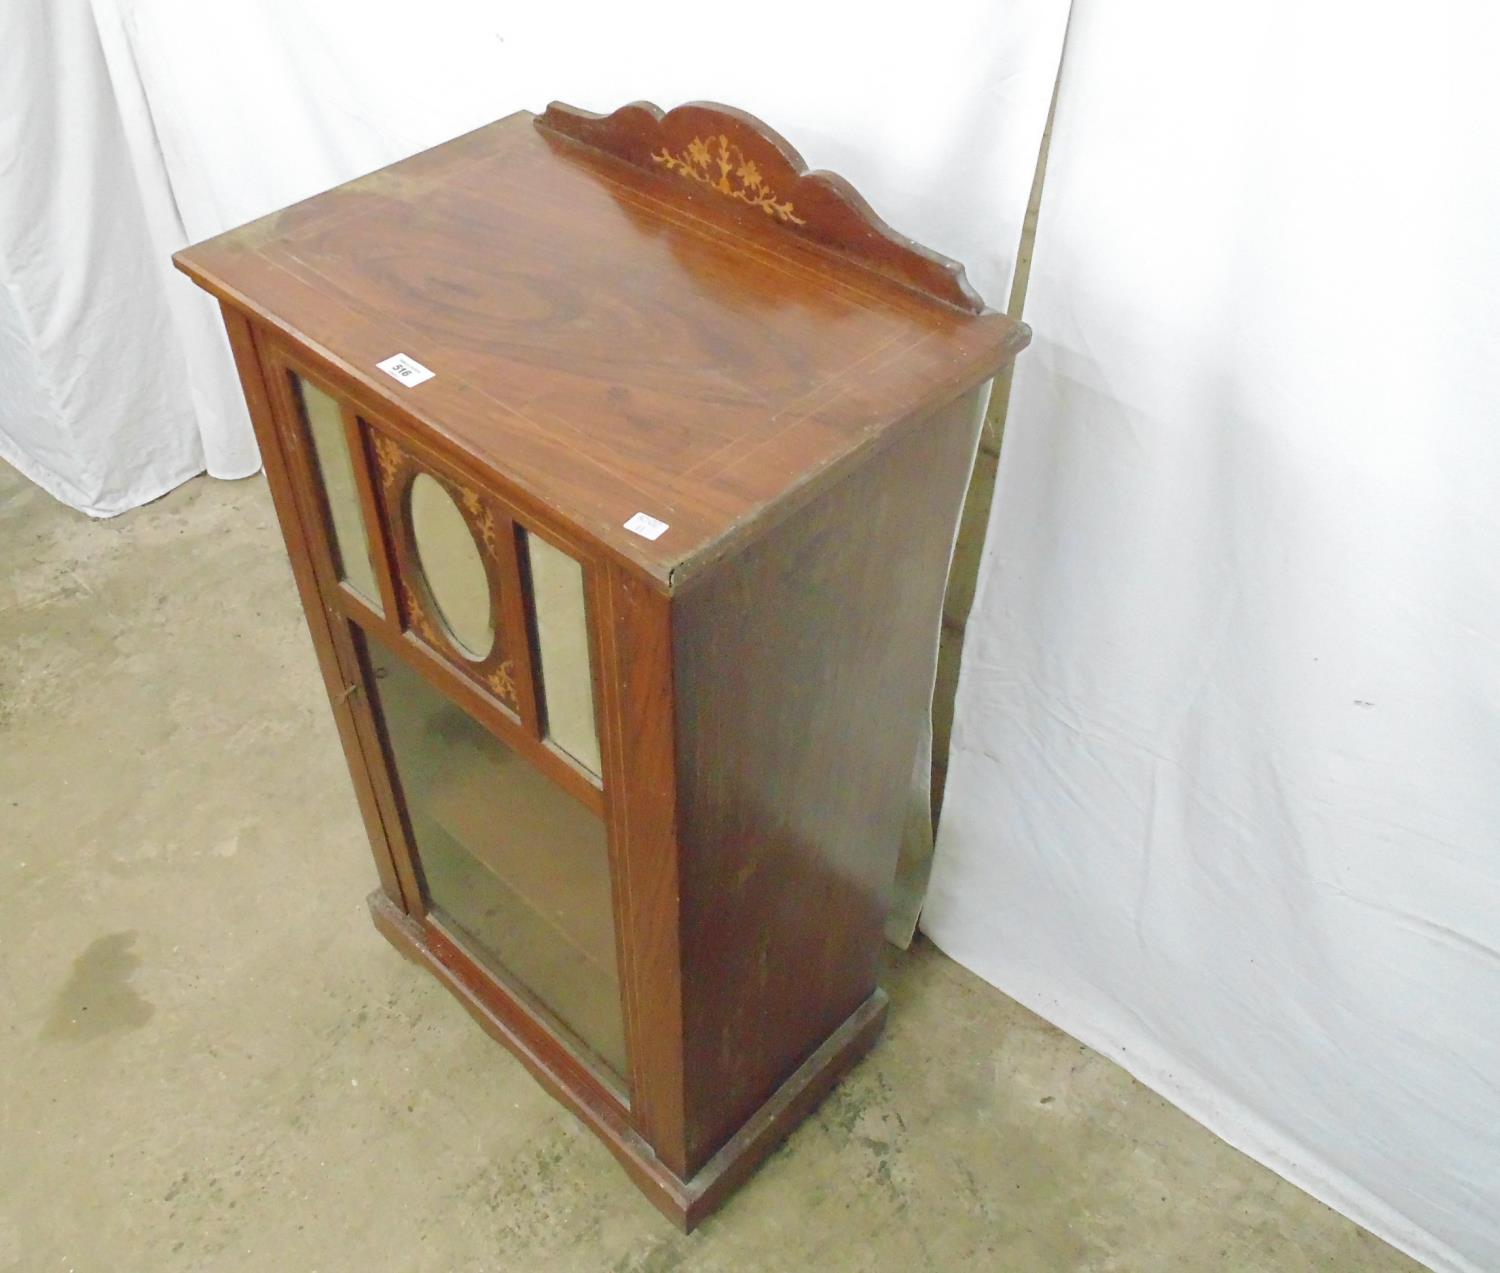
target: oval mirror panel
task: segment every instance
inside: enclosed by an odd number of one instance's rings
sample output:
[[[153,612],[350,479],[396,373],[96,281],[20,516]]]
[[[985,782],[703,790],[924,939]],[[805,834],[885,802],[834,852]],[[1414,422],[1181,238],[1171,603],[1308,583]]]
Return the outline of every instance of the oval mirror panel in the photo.
[[[419,563],[431,597],[450,637],[465,656],[478,662],[488,656],[495,642],[489,581],[478,545],[464,516],[445,487],[427,473],[419,473],[412,482],[409,494],[410,520]]]

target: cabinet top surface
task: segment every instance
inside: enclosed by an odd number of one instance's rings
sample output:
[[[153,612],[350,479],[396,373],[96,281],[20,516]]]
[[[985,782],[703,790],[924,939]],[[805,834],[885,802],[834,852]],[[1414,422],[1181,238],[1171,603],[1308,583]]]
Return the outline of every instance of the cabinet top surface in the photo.
[[[502,477],[520,495],[666,585],[714,556],[795,492],[834,475],[885,432],[995,374],[1026,341],[1025,327],[993,311],[966,312],[777,225],[782,215],[693,176],[701,149],[655,171],[536,126],[524,111],[177,254],[177,265],[215,295],[258,318],[329,365],[377,413],[407,424]],[[376,367],[401,352],[436,374],[408,388]],[[668,525],[654,541],[624,528],[637,512]]]

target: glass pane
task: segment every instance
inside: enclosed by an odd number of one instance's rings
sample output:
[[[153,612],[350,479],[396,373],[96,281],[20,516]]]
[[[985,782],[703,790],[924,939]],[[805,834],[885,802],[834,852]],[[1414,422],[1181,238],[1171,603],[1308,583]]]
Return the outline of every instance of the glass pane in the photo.
[[[485,658],[495,644],[490,587],[483,560],[471,529],[446,488],[429,474],[418,474],[410,487],[409,503],[413,535],[421,568],[432,598],[449,633],[462,652],[475,661]]]
[[[476,957],[522,986],[622,1079],[628,1072],[618,980],[606,834],[603,822],[376,643],[366,642],[376,687],[431,906]]]
[[[332,521],[335,555],[342,578],[374,609],[381,610],[379,596],[362,509],[339,405],[335,400],[315,386],[294,376],[311,436],[318,469]]]
[[[551,741],[597,776],[601,771],[601,757],[595,721],[591,657],[585,605],[583,573],[578,562],[538,536],[527,534],[526,539],[541,675],[538,691]]]

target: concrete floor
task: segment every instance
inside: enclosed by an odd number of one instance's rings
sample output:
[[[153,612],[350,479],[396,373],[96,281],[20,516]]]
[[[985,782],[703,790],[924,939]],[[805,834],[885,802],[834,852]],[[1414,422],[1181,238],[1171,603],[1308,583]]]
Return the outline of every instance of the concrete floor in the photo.
[[[1047,1270],[1402,1270],[1418,1266],[1222,1143],[1120,1071],[924,945],[890,960],[891,1027],[873,1053],[718,1216],[684,1239],[640,1199],[607,1154],[437,987],[374,934],[363,903],[375,880],[263,482],[196,481],[151,506],[107,523],[88,523],[0,465],[0,1230],[0,1270],[615,1270]]]

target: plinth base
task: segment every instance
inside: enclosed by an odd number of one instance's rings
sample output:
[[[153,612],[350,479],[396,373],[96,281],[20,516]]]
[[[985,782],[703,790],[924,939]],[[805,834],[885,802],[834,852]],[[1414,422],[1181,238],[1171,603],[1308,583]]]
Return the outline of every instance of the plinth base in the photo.
[[[506,1046],[550,1093],[573,1112],[605,1143],[643,1194],[667,1217],[687,1233],[718,1206],[814,1107],[848,1069],[870,1048],[883,1026],[888,1006],[887,995],[877,988],[690,1179],[684,1181],[663,1164],[646,1141],[612,1108],[573,1088],[530,1043],[474,993],[433,951],[421,926],[395,905],[382,890],[374,891],[368,901],[376,928],[403,954],[425,968],[452,992],[487,1033]]]

